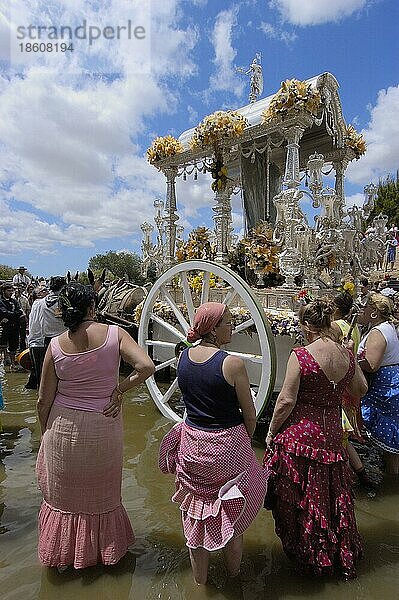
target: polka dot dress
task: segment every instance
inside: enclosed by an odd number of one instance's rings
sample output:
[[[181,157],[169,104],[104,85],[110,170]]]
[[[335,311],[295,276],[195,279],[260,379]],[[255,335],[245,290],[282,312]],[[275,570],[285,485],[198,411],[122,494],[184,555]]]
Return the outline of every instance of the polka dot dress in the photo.
[[[250,525],[263,505],[266,485],[266,473],[258,462],[251,446],[250,438],[243,424],[226,429],[214,431],[197,429],[182,423],[172,428],[161,442],[159,464],[162,471],[176,473],[176,492],[171,500],[179,504],[182,517],[183,528],[187,546],[191,548],[202,547],[210,551],[217,550],[224,547],[229,540],[242,534]]]
[[[265,452],[264,465],[271,472],[265,506],[273,511],[276,531],[282,541],[285,552],[300,564],[304,571],[318,574],[340,572],[347,578],[355,577],[355,563],[361,554],[361,543],[356,524],[346,452],[342,446],[341,402],[343,393],[354,372],[354,360],[351,354],[348,371],[342,380],[337,383],[331,382],[305,347],[294,349],[301,369],[301,379],[296,406],[274,441],[273,447]]]

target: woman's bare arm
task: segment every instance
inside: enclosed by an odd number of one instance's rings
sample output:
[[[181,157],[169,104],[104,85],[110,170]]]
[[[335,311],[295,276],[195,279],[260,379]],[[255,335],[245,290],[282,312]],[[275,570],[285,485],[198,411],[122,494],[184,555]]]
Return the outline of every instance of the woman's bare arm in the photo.
[[[155,366],[153,362],[143,349],[135,342],[127,332],[119,328],[120,353],[124,361],[130,364],[134,369],[131,374],[121,381],[112,394],[110,402],[104,409],[103,415],[115,417],[119,414],[122,402],[122,394],[127,391],[141,384],[155,372]]]
[[[120,341],[120,352],[123,360],[131,365],[134,369],[132,373],[128,376],[119,384],[119,388],[122,393],[137,386],[142,383],[155,372],[155,366],[152,360],[147,354],[131,337],[126,331],[120,329],[121,334]]]
[[[368,387],[367,381],[361,368],[358,362],[355,357],[355,372],[353,377],[347,387],[348,392],[357,398],[361,398],[367,393]]]
[[[359,359],[359,363],[363,371],[374,373],[380,368],[387,345],[384,337],[380,331],[376,330],[372,330],[368,335],[365,346],[365,358]]]
[[[250,437],[253,435],[256,425],[256,413],[250,390],[250,385],[248,376],[244,362],[241,358],[233,356],[227,356],[223,364],[223,373],[227,382],[234,386],[241,409],[244,421],[244,424]]]
[[[43,364],[37,404],[38,415],[42,434],[45,432],[49,413],[55,398],[58,386],[58,378],[56,374],[52,355],[50,345],[46,352]]]
[[[296,403],[300,382],[300,367],[296,356],[294,352],[292,352],[288,360],[285,377],[282,388],[277,399],[265,444],[269,445],[270,441],[277,433],[294,408]]]

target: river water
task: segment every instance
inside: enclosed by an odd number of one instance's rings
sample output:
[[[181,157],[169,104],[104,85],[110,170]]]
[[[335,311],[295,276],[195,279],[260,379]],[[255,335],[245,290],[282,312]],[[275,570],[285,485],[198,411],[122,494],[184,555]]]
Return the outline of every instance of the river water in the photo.
[[[222,557],[217,554],[212,557],[209,585],[204,589],[193,585],[187,551],[183,540],[178,506],[169,502],[174,488],[173,477],[161,474],[157,467],[157,454],[160,440],[171,424],[159,414],[144,386],[127,396],[124,408],[125,442],[123,477],[123,500],[134,527],[137,539],[134,555],[130,555],[114,568],[94,567],[81,572],[70,570],[60,575],[55,569],[42,568],[36,557],[37,533],[36,522],[40,499],[35,480],[34,467],[39,444],[39,429],[35,413],[36,392],[24,389],[26,374],[6,374],[2,389],[6,404],[1,416],[4,430],[0,437],[0,599],[5,600],[90,600],[126,599],[143,600],[193,600],[207,598],[214,600],[266,600],[311,598],[336,600],[391,599],[398,598],[399,534],[398,488],[396,483],[385,480],[374,499],[358,491],[357,512],[359,528],[363,537],[365,557],[359,565],[359,577],[347,583],[339,579],[300,577],[282,552],[279,540],[274,532],[271,514],[263,510],[246,534],[241,582],[232,584],[226,577]],[[256,452],[261,460],[263,450],[259,447]]]

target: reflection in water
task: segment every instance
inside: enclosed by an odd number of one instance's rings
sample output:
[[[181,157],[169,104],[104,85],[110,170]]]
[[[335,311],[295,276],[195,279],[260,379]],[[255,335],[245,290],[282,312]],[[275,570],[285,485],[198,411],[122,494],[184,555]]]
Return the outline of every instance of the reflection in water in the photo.
[[[108,599],[128,600],[133,588],[133,576],[136,566],[136,557],[128,553],[115,567],[92,567],[79,571],[69,569],[61,574],[54,568],[42,568],[40,592],[38,596],[39,600],[60,600],[68,598],[84,598],[88,600]]]
[[[36,393],[24,389],[25,374],[8,374],[5,389],[6,408],[3,414],[4,432],[0,437],[0,595],[3,600],[31,599],[84,600],[94,599],[175,600],[264,600],[311,598],[337,600],[391,599],[397,597],[397,571],[399,564],[399,529],[398,488],[396,482],[386,480],[375,498],[371,499],[359,492],[357,516],[364,543],[365,555],[359,566],[359,578],[348,583],[338,579],[299,577],[282,551],[280,543],[273,530],[271,514],[263,510],[245,536],[244,557],[240,579],[228,580],[221,554],[213,554],[210,570],[209,585],[204,589],[194,584],[182,532],[178,507],[169,501],[174,489],[173,477],[162,475],[157,468],[157,454],[160,440],[171,425],[159,413],[149,398],[145,387],[131,394],[124,407],[125,435],[125,455],[123,475],[123,499],[138,539],[133,550],[115,567],[94,567],[81,571],[68,570],[60,575],[56,570],[41,567],[36,558],[37,530],[37,516],[40,500],[34,473],[35,461],[39,444],[39,430],[35,417]],[[257,452],[260,460],[263,452],[260,448]]]

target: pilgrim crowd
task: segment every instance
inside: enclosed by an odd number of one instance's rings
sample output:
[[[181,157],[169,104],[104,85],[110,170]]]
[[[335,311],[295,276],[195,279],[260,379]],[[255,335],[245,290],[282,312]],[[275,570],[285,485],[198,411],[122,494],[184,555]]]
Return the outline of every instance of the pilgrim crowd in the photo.
[[[353,284],[330,298],[303,297],[298,318],[305,342],[290,353],[283,385],[278,396],[266,438],[262,465],[250,445],[257,421],[244,360],[223,350],[233,334],[232,317],[228,307],[212,301],[198,307],[185,343],[176,347],[178,383],[186,410],[184,421],[172,427],[160,444],[159,467],[163,473],[174,473],[176,489],[172,499],[179,507],[195,583],[206,585],[211,553],[222,549],[229,577],[239,577],[243,551],[243,535],[263,507],[271,511],[285,552],[302,572],[317,575],[339,573],[346,579],[356,577],[356,566],[364,551],[355,518],[353,485],[356,478],[368,491],[373,485],[352,441],[377,445],[384,454],[386,477],[399,478],[399,342],[397,326],[397,280],[390,279],[372,285],[364,278],[359,281],[357,295]],[[43,497],[39,515],[39,560],[48,567],[81,569],[99,563],[115,565],[136,541],[132,526],[121,500],[123,445],[122,403],[124,394],[152,376],[156,367],[146,353],[122,328],[96,321],[96,294],[92,287],[53,276],[48,283],[33,288],[22,267],[12,283],[2,284],[0,299],[1,347],[12,369],[16,369],[15,354],[28,345],[33,366],[27,387],[38,387],[38,414],[42,435],[36,470]],[[119,367],[121,358],[133,369],[129,375],[120,379]]]

